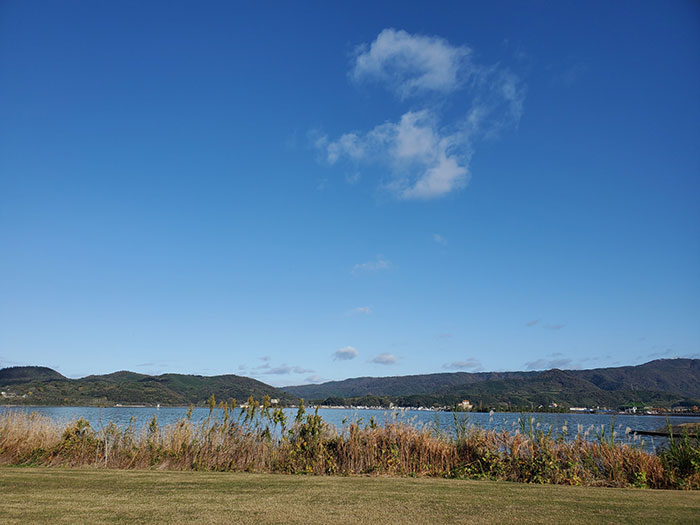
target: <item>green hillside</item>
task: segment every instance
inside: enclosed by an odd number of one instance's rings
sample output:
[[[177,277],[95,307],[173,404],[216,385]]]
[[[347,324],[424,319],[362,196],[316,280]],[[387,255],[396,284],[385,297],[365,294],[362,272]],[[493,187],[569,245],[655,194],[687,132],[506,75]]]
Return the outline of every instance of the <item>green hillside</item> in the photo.
[[[329,396],[350,397],[357,397],[366,395],[389,396],[402,396],[446,391],[455,388],[482,382],[524,378],[536,376],[539,372],[486,372],[476,373],[457,372],[416,375],[384,377],[364,377],[347,379],[342,381],[333,381],[315,385],[307,385],[284,387],[286,391],[307,399],[321,399]]]
[[[449,406],[468,398],[475,406],[508,408],[547,406],[551,404],[574,406],[604,406],[613,408],[628,404],[639,403],[665,407],[681,404],[689,405],[697,404],[700,397],[700,359],[670,359],[653,361],[643,365],[589,370],[553,370],[533,372],[471,373],[464,372],[392,377],[364,377],[318,384],[286,387],[286,391],[302,398],[338,404],[386,404],[390,402],[400,406]]]
[[[4,386],[13,384],[24,383],[31,381],[58,380],[63,380],[68,379],[54,370],[46,367],[34,366],[18,366],[0,369],[0,386]]]
[[[213,393],[217,400],[260,398],[266,395],[279,399],[282,405],[295,403],[298,398],[330,404],[421,406],[452,406],[467,398],[478,408],[534,409],[555,404],[562,406],[602,406],[614,408],[630,404],[641,404],[665,407],[680,405],[692,406],[700,403],[700,359],[669,359],[653,361],[642,365],[588,370],[558,370],[519,372],[446,373],[390,377],[363,377],[312,385],[294,386],[278,389],[251,378],[233,375],[205,376],[177,374],[166,374],[154,376],[126,371],[70,379],[47,367],[13,367],[0,370],[0,388],[4,393],[0,402],[12,404],[71,405],[155,404],[170,405],[204,404]]]
[[[700,398],[700,359],[660,359],[636,366],[630,366],[569,371],[573,375],[586,380],[604,390],[611,391],[626,390],[645,390],[669,392],[675,392],[689,397]]]
[[[173,405],[204,404],[213,393],[217,400],[229,400],[233,398],[242,401],[251,396],[259,400],[266,395],[280,400],[280,404],[288,404],[297,401],[295,396],[254,379],[234,375],[206,376],[175,374],[166,374],[154,376],[125,371],[104,375],[93,375],[78,379],[68,379],[51,369],[42,367],[14,367],[0,370],[0,387],[5,393],[0,402],[15,404],[54,405],[103,405],[126,404],[152,404]]]

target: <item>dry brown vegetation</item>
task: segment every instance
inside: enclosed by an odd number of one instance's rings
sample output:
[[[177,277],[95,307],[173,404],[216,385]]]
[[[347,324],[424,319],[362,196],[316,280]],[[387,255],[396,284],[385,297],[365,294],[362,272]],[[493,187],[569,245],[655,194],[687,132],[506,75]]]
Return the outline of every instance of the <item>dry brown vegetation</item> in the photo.
[[[602,435],[594,442],[577,435],[572,439],[554,438],[551,433],[536,429],[531,418],[525,417],[518,432],[496,432],[462,424],[456,419],[454,432],[449,434],[392,421],[383,425],[351,423],[339,431],[325,423],[317,412],[307,413],[302,405],[293,421],[289,423],[283,410],[271,408],[267,399],[261,405],[250,399],[244,408],[237,410],[234,403],[216,406],[212,397],[209,418],[195,425],[188,416],[172,425],[161,427],[155,418],[144,428],[108,426],[96,430],[82,419],[65,426],[35,413],[7,412],[0,415],[0,465],[90,466],[117,469],[156,469],[308,474],[420,476],[502,480],[534,483],[594,486],[664,488],[700,488],[700,448],[697,441],[686,435],[673,441],[670,447],[656,455],[630,444],[620,444]]]

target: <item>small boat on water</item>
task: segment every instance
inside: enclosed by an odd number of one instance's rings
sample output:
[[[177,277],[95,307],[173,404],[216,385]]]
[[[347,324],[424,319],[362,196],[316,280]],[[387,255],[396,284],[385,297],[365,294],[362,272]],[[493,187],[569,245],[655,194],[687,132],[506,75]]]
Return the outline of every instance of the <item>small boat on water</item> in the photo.
[[[695,422],[693,423],[683,423],[669,427],[668,426],[660,428],[656,430],[634,430],[634,432],[640,435],[660,436],[669,437],[672,431],[673,437],[679,437],[687,433],[688,436],[693,437],[700,437],[700,423]]]

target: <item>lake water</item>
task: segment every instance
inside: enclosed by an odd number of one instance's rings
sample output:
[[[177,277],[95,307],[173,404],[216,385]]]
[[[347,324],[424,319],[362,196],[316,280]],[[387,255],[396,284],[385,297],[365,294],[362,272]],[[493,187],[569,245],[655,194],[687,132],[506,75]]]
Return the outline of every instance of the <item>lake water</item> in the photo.
[[[90,407],[16,407],[0,407],[0,411],[17,411],[36,412],[62,423],[67,423],[78,418],[85,418],[96,430],[112,422],[124,428],[134,418],[135,428],[142,428],[156,415],[161,426],[172,424],[186,416],[187,407],[108,407],[104,408]],[[371,417],[379,425],[389,422],[396,421],[418,426],[429,426],[450,433],[454,428],[454,413],[448,412],[406,410],[338,409],[319,409],[319,413],[325,421],[340,429],[350,422],[369,423]],[[667,421],[674,425],[689,422],[700,422],[700,417],[635,415],[627,414],[614,415],[614,424],[617,441],[639,444],[649,451],[664,443],[664,438],[634,435],[634,430],[656,430],[666,426]],[[608,436],[612,415],[606,414],[541,413],[533,415],[536,427],[547,430],[551,425],[554,435],[560,435],[565,426],[569,436],[579,433],[587,439],[596,440],[603,425]],[[521,415],[517,413],[483,413],[471,412],[455,414],[460,418],[466,418],[466,422],[486,429],[515,431],[520,428],[519,420]],[[209,408],[200,407],[193,409],[192,423],[202,422],[209,414]],[[296,414],[296,409],[284,409],[290,423]]]

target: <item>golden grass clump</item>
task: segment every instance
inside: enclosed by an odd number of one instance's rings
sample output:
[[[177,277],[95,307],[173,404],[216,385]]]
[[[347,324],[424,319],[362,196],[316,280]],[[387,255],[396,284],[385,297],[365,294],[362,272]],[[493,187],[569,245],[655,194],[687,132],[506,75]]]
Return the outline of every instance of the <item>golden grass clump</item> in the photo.
[[[323,475],[377,475],[451,477],[569,485],[699,489],[700,485],[700,447],[697,440],[687,436],[674,440],[658,454],[647,452],[634,445],[617,443],[608,435],[591,442],[579,433],[571,439],[553,436],[551,430],[536,429],[531,417],[521,417],[521,428],[513,432],[485,430],[456,419],[453,432],[449,433],[396,421],[378,425],[372,419],[365,425],[354,421],[339,431],[324,421],[316,410],[308,414],[302,402],[293,421],[288,425],[286,413],[278,408],[272,408],[267,397],[260,404],[251,398],[236,412],[235,402],[216,405],[213,395],[209,402],[209,417],[197,424],[192,423],[190,410],[185,418],[171,425],[161,427],[156,417],[142,428],[136,428],[134,419],[125,428],[111,424],[96,431],[83,418],[64,426],[35,412],[0,412],[0,465],[57,465],[102,467],[122,469],[147,469],[270,472]]]

